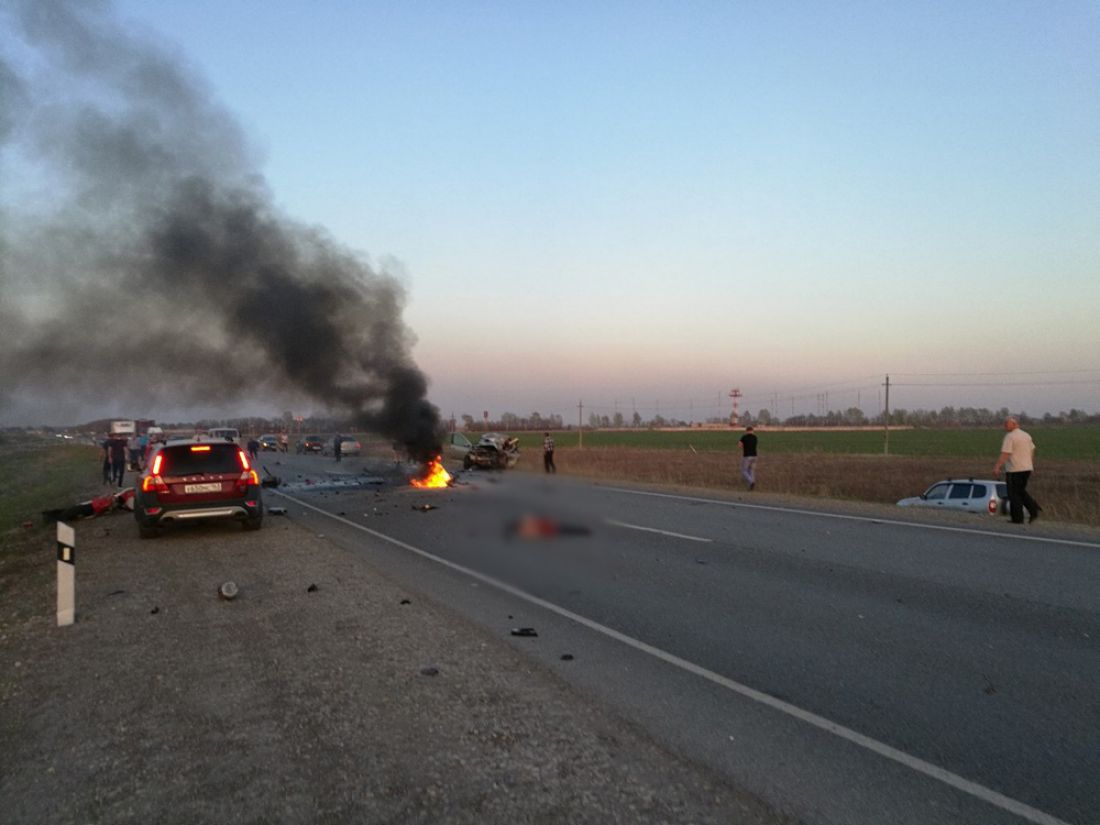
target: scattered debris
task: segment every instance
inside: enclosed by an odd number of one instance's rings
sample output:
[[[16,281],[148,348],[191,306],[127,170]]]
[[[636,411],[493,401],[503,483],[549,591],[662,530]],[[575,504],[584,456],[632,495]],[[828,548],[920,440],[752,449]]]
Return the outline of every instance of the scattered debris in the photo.
[[[315,583],[311,583],[307,588],[307,592],[317,592],[319,588],[318,587]]]
[[[219,597],[225,600],[230,601],[236,598],[239,592],[238,586],[232,581],[227,581],[220,586],[218,590]]]
[[[127,592],[123,589],[119,589],[106,594],[109,596],[112,596],[124,594]]]
[[[261,487],[274,488],[280,487],[281,479],[273,474],[264,465],[263,470],[267,477],[261,480]]]
[[[158,613],[159,613],[159,606],[155,606],[151,609],[150,614],[154,615]]]
[[[434,676],[438,675],[440,671],[437,667],[431,666],[425,666],[420,669],[420,674],[426,676]]]
[[[520,627],[511,629],[511,635],[521,637],[537,637],[538,635],[537,631],[533,628],[529,627]]]
[[[402,605],[406,605],[411,604],[411,600],[406,598],[402,599],[401,598],[400,604]]]
[[[31,529],[34,525],[34,521],[24,521],[21,526],[25,529]],[[45,516],[45,512],[43,515]]]
[[[573,661],[574,659],[573,654],[566,653],[561,655],[560,659],[563,661]]]
[[[416,511],[426,512],[439,508],[435,505],[429,504],[412,504],[412,509]]]
[[[706,565],[708,562],[704,559],[696,558],[694,563],[701,565]]]
[[[286,508],[282,507],[274,506],[276,507],[267,507],[268,514],[280,516],[285,516],[287,512]]]

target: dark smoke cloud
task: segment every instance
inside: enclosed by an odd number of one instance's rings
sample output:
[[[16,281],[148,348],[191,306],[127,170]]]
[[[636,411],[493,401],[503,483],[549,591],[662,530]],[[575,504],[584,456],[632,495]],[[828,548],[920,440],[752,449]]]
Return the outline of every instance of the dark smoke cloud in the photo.
[[[126,408],[230,406],[239,399],[308,400],[355,416],[358,424],[407,443],[419,458],[435,449],[438,411],[426,401],[426,381],[409,356],[412,338],[401,318],[405,296],[398,283],[319,230],[295,222],[275,208],[252,150],[237,124],[184,59],[149,35],[138,37],[117,22],[108,3],[53,0],[0,0],[1,23],[16,36],[0,60],[0,137],[5,168],[22,172],[19,203],[4,195],[0,228],[0,284],[6,345],[0,352],[0,375],[9,408],[61,393],[104,406],[105,415]]]

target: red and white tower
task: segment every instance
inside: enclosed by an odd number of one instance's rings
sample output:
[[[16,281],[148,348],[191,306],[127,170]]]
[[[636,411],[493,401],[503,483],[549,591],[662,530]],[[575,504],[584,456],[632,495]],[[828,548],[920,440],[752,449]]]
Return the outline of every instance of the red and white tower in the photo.
[[[737,426],[739,419],[739,404],[742,393],[739,388],[735,388],[730,391],[729,396],[732,400],[732,410],[730,418],[730,426]]]

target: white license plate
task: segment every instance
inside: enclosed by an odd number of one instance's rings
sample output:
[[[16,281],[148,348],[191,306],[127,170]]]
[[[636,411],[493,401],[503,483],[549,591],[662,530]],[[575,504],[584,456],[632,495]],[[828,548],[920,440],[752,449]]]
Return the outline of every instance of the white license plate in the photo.
[[[189,484],[184,485],[184,492],[188,494],[195,493],[205,493],[220,492],[222,488],[221,482]]]

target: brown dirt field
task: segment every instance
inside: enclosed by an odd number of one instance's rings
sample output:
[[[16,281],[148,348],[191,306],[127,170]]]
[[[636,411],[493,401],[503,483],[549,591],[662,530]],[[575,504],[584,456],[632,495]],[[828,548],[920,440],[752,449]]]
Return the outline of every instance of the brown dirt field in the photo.
[[[757,465],[757,492],[887,504],[922,493],[932,482],[949,477],[990,478],[995,455],[987,460],[893,456],[868,456],[815,453],[801,454],[762,455]],[[730,454],[625,448],[566,448],[555,451],[555,463],[560,473],[582,477],[719,490],[744,490],[738,457]],[[1067,460],[1047,460],[1038,465],[1027,488],[1043,507],[1043,519],[1100,526],[1100,469],[1091,462]],[[528,450],[521,457],[520,468],[541,473],[542,455]]]

